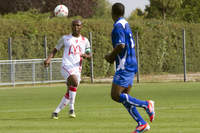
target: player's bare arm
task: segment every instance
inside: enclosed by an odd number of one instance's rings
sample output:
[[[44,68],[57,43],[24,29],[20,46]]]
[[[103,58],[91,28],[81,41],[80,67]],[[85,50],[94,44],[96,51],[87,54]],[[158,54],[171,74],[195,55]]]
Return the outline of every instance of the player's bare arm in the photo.
[[[107,62],[112,63],[114,63],[115,58],[117,55],[118,54],[125,48],[125,45],[124,44],[120,44],[118,45],[114,48],[112,52],[106,55],[105,55],[104,59],[105,58]]]
[[[44,66],[47,67],[49,66],[51,59],[52,58],[54,58],[55,54],[56,56],[57,50],[55,47],[48,57],[44,62]]]

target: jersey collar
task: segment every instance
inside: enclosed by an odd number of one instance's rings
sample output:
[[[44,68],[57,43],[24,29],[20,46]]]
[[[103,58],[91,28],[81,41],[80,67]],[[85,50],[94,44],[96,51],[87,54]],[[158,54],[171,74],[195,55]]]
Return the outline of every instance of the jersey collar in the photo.
[[[70,34],[71,36],[75,38],[77,38],[77,39],[82,37],[81,33],[79,37],[77,37],[73,36],[71,32]]]
[[[119,21],[122,19],[125,19],[123,17],[119,17],[115,22],[114,25]]]

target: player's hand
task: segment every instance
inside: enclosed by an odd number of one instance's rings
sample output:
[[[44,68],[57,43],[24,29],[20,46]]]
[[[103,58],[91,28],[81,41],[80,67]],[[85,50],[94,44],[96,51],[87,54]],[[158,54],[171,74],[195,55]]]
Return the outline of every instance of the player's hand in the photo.
[[[79,56],[85,59],[90,58],[92,56],[89,54],[82,54]]]
[[[114,59],[111,58],[110,54],[106,54],[108,55],[104,55],[106,56],[104,57],[106,61],[112,64],[114,63]]]
[[[48,67],[50,63],[50,62],[47,58],[44,62],[44,67]]]
[[[80,57],[85,58],[83,59],[87,58],[87,55],[86,54],[81,54]]]

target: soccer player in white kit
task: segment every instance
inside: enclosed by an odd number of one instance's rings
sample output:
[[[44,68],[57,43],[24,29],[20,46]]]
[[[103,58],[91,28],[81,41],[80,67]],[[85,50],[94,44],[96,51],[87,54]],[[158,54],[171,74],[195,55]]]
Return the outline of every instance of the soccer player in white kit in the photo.
[[[80,82],[81,78],[82,63],[82,59],[89,58],[91,57],[90,48],[90,44],[87,38],[81,35],[80,33],[82,26],[82,22],[79,20],[75,20],[73,21],[72,22],[72,32],[71,34],[62,36],[55,48],[53,50],[48,57],[44,62],[44,66],[48,67],[51,60],[51,58],[53,58],[59,49],[60,50],[64,45],[64,51],[62,61],[61,69],[61,73],[65,80],[66,80],[67,90],[61,101],[55,110],[52,114],[52,118],[54,119],[58,119],[58,114],[68,103],[69,105],[69,116],[73,118],[75,118],[76,117],[74,109],[75,98],[76,96],[77,88]]]

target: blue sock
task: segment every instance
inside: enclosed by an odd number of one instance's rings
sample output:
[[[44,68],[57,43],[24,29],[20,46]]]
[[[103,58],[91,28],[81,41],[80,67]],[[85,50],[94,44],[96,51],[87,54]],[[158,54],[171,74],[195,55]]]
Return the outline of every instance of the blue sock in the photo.
[[[139,100],[130,96],[129,94],[122,93],[120,94],[120,98],[119,102],[123,103],[125,101],[134,106],[139,107],[147,108],[148,106],[148,102],[146,101]]]
[[[139,113],[136,108],[136,104],[137,105],[140,107],[148,106],[146,104],[148,103],[140,100],[138,100],[136,99],[131,97],[130,95],[122,93],[121,95],[120,93],[120,101],[128,111],[130,115],[131,115],[133,119],[135,119],[138,124],[138,125],[145,124],[147,123],[143,120],[143,119]]]
[[[124,105],[124,106],[132,117],[138,124],[138,125],[142,125],[146,124],[146,123],[143,118],[142,118],[140,114],[135,106],[128,104],[130,103],[126,103],[122,105]]]

